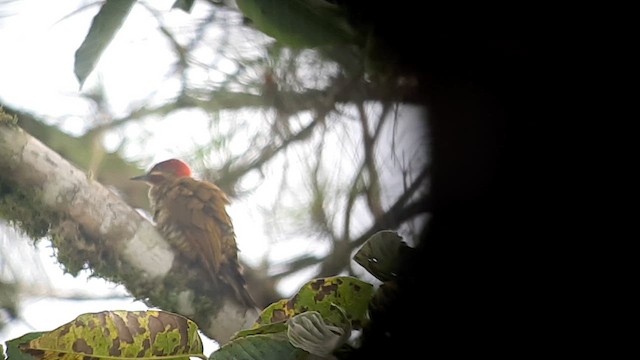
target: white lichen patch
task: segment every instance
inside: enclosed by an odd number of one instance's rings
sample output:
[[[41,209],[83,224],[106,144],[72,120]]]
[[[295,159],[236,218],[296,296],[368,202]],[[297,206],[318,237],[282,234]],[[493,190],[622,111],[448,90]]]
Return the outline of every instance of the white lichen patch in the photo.
[[[129,233],[134,233],[138,225],[137,216],[131,216],[123,217],[122,214],[127,214],[136,215],[129,206],[110,190],[92,181],[93,186],[91,186],[92,192],[85,194],[80,194],[82,198],[76,202],[81,203],[87,207],[93,207],[95,214],[101,221],[97,230],[100,235],[108,235],[115,228],[121,229]],[[107,200],[99,204],[91,205],[96,201],[92,201],[97,194],[99,199],[105,199]]]
[[[152,278],[163,277],[170,271],[174,259],[174,255],[168,244],[151,224],[145,221],[141,221],[139,226],[133,237],[128,241],[125,242],[125,248],[122,254],[126,257],[128,262],[139,269]]]
[[[69,197],[73,197],[76,191],[85,180],[83,173],[74,168],[57,154],[49,150],[40,142],[36,139],[30,137],[22,151],[22,161],[30,164],[34,169],[38,169],[39,175],[38,181],[42,186],[42,202],[53,207],[58,207],[62,204],[66,204],[70,202]],[[62,165],[66,169],[59,169]],[[65,174],[64,177],[59,174]]]

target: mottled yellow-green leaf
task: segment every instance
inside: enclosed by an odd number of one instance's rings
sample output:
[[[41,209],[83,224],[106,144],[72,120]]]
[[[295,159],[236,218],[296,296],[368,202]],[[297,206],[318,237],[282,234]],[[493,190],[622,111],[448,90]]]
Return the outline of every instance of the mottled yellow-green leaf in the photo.
[[[26,353],[20,352],[19,346],[39,337],[45,333],[43,332],[35,332],[31,333],[28,333],[18,338],[7,341],[7,357],[13,360],[34,360],[34,357]]]
[[[370,237],[354,256],[354,260],[381,281],[389,281],[396,278],[402,263],[409,260],[408,257],[414,249],[410,248],[395,231],[382,230]]]
[[[187,359],[191,356],[204,358],[202,344],[196,324],[190,320],[179,315],[162,311],[149,310],[151,311],[108,311],[81,315],[74,320],[20,346],[21,350],[39,359],[50,360],[83,360],[104,358],[117,359],[139,359],[144,358]]]
[[[357,329],[361,327],[366,320],[368,305],[373,293],[373,285],[352,277],[337,277],[321,278],[313,280],[304,285],[293,297],[273,303],[263,310],[253,328],[268,324],[285,321],[298,314],[308,311],[316,311],[320,313],[324,320],[333,325],[344,327],[345,315],[351,327]]]
[[[216,351],[211,354],[209,360],[287,360],[306,359],[310,355],[305,351],[295,347],[290,343],[284,332],[279,332],[281,333],[253,335],[236,339],[226,344]]]
[[[234,335],[232,339],[234,339],[252,335],[265,334],[283,332],[287,330],[287,325],[285,321],[274,323],[271,324],[261,325],[248,329],[239,331]]]

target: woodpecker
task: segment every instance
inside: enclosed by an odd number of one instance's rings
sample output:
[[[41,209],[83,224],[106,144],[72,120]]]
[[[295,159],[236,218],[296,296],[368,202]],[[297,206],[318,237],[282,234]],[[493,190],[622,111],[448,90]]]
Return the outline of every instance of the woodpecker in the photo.
[[[209,182],[193,179],[190,167],[179,159],[171,159],[155,164],[147,174],[131,178],[131,180],[145,181],[150,186],[149,197],[156,227],[176,251],[185,258],[203,267],[214,282],[225,284],[232,289],[237,300],[242,304],[249,307],[256,307],[255,303],[246,288],[246,284],[238,258],[238,250],[232,223],[225,206],[229,203],[228,196],[217,186]]]

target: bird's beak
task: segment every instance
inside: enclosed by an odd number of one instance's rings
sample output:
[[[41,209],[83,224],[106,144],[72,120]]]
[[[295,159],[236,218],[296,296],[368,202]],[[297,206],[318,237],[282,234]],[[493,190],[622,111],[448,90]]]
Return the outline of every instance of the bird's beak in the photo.
[[[148,181],[148,174],[145,174],[143,175],[130,178],[130,180],[139,181]]]

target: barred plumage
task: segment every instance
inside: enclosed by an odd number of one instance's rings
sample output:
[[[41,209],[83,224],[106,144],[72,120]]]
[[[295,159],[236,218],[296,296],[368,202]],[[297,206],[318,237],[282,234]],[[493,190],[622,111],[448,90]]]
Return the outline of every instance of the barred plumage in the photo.
[[[172,159],[157,164],[145,175],[133,179],[143,180],[150,184],[149,196],[156,226],[166,239],[182,256],[203,266],[214,281],[221,281],[231,287],[238,301],[247,306],[255,307],[255,303],[246,289],[246,283],[238,259],[238,251],[232,222],[226,210],[229,201],[225,193],[217,186],[209,182],[192,179],[189,167],[180,160]]]

